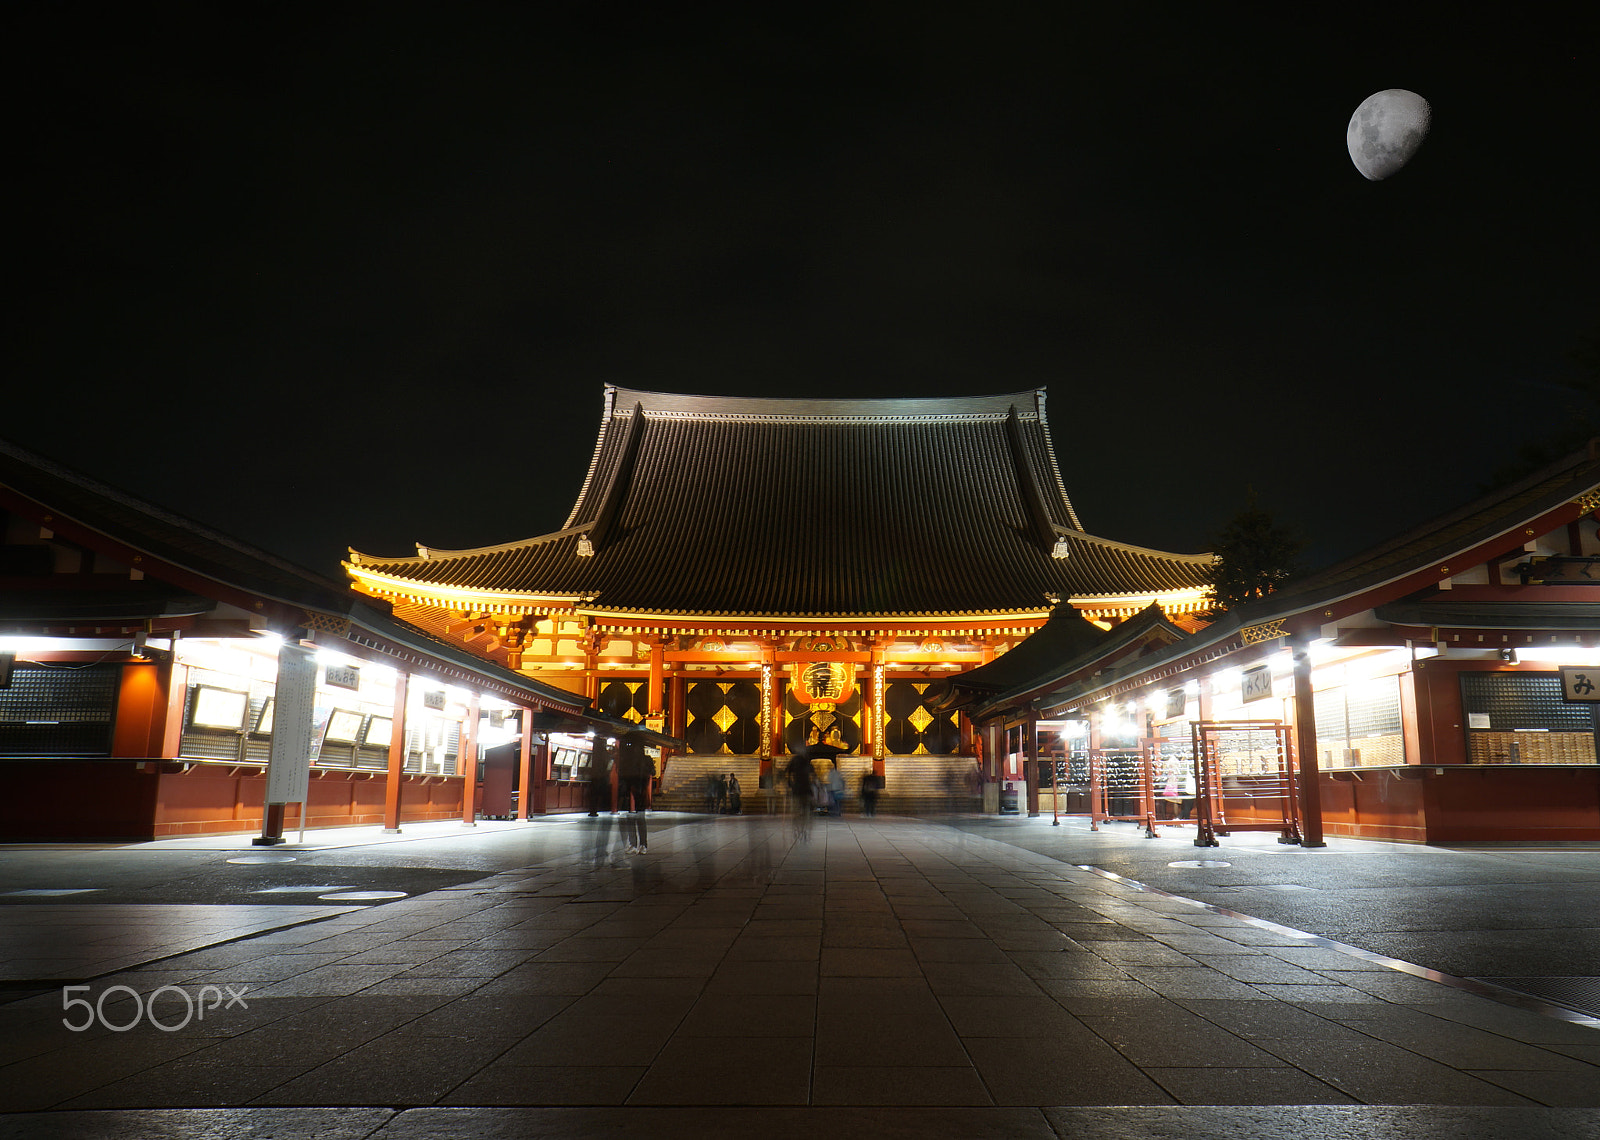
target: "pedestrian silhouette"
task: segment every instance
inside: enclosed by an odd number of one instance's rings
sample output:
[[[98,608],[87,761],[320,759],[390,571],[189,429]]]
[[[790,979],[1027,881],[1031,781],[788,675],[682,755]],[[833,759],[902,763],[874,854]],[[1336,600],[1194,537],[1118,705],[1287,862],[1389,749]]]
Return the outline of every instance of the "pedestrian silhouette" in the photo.
[[[814,771],[811,759],[802,751],[791,756],[787,768],[788,787],[794,814],[794,827],[796,838],[802,841],[808,840],[811,834],[814,793],[813,787]]]
[[[860,791],[862,802],[862,815],[869,817],[875,816],[879,792],[883,784],[883,777],[877,774],[874,769],[870,768],[861,776]]]
[[[595,830],[595,841],[592,864],[597,869],[606,865],[611,858],[612,800],[612,757],[610,741],[603,734],[593,737],[587,793],[589,817],[598,819]]]
[[[647,853],[647,826],[644,813],[648,805],[649,785],[654,773],[654,765],[637,734],[628,734],[619,741],[617,766],[618,774],[619,806],[627,813],[622,820],[622,831],[629,855]]]

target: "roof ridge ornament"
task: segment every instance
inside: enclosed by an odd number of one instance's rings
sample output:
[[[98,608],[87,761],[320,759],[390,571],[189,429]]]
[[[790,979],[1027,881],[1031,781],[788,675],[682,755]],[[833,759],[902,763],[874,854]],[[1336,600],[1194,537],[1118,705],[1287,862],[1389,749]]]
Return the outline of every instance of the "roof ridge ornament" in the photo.
[[[584,533],[579,536],[576,549],[576,553],[578,557],[592,557],[595,552],[594,546],[590,539],[588,534]]]

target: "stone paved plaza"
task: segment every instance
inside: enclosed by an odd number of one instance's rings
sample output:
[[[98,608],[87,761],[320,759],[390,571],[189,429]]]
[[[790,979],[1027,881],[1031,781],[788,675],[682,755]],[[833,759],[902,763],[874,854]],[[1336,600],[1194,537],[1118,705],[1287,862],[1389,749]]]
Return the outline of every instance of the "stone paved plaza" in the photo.
[[[0,1136],[421,1135],[625,1135],[1058,1136],[1600,1136],[1600,1026],[1585,1018],[1446,972],[1454,939],[1489,955],[1482,972],[1519,969],[1518,930],[1484,934],[1483,899],[1530,898],[1530,922],[1563,926],[1568,956],[1592,949],[1600,863],[1593,848],[1462,853],[1335,840],[1325,852],[1244,845],[1199,851],[1182,837],[1087,831],[1082,820],[818,819],[803,840],[786,818],[654,815],[648,854],[627,857],[608,821],[571,816],[474,828],[430,824],[387,839],[371,832],[319,833],[265,855],[239,838],[9,849],[0,879],[0,968],[10,985],[0,1016]],[[400,867],[429,887],[388,902],[327,898],[374,883],[407,881]],[[287,879],[234,903],[227,876],[270,872]],[[1370,928],[1384,909],[1427,916],[1409,932]],[[1439,960],[1405,962],[1388,951],[1403,944]],[[206,986],[237,1001],[191,1007]],[[1547,967],[1530,944],[1523,973]],[[1595,974],[1594,957],[1566,972]],[[1319,917],[1311,930],[1285,919]]]

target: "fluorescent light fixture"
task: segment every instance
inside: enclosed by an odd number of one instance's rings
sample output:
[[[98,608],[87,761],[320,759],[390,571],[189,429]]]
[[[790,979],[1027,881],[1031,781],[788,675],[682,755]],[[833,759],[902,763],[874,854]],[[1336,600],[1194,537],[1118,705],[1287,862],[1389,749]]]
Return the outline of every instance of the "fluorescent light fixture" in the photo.
[[[1593,665],[1600,666],[1600,648],[1595,647],[1522,645],[1514,647],[1519,660],[1524,663],[1579,665]]]

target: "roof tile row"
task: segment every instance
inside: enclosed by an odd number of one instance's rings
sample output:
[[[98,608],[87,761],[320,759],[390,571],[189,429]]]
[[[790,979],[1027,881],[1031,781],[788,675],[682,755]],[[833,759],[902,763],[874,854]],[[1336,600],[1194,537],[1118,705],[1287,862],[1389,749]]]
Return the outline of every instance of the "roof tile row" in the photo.
[[[361,567],[413,582],[480,590],[595,596],[605,608],[649,611],[838,614],[1039,610],[1048,596],[1145,594],[1198,587],[1210,557],[1150,551],[1101,540],[1081,532],[1054,465],[1037,392],[949,401],[786,401],[677,396],[617,390],[568,532],[500,546],[417,558],[357,557]],[[1007,415],[1016,419],[1026,463],[1053,531],[1067,539],[1071,557],[1055,558],[1032,534],[1006,428]],[[591,558],[579,554],[580,538],[609,508],[616,514]],[[646,422],[631,470],[622,457],[636,407]]]

